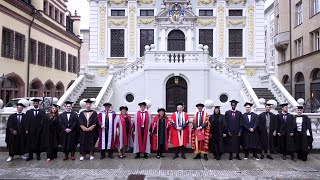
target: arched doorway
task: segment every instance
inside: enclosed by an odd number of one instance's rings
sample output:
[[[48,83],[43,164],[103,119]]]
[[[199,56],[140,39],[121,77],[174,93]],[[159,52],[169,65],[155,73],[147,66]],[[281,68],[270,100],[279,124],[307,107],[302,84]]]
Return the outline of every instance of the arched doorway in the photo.
[[[59,81],[56,86],[55,94],[55,98],[56,97],[59,99],[62,95],[64,92],[64,87],[63,83]]]
[[[36,78],[32,80],[30,84],[30,91],[29,96],[32,97],[42,97],[43,95],[43,85],[41,81],[39,80],[41,79]]]
[[[301,98],[305,99],[305,84],[304,75],[300,72],[298,72],[295,77],[295,99],[297,99]]]
[[[0,83],[0,99],[2,99],[4,103],[4,105],[8,103],[11,99],[16,98],[23,97],[24,95],[24,85],[25,85],[21,77],[18,75],[14,73],[9,73],[11,74],[4,75],[1,80]]]
[[[185,37],[184,33],[180,30],[175,30],[171,31],[168,35],[168,43],[167,50],[170,51],[185,51]]]
[[[187,111],[187,83],[184,78],[183,78],[179,76],[174,76],[169,79],[166,84],[166,108],[167,112],[175,112],[176,110],[176,104],[179,103],[183,103],[185,111]]]
[[[54,96],[55,87],[52,81],[50,80],[49,80],[45,82],[44,91],[44,96],[46,97],[50,97]]]
[[[291,91],[291,86],[290,79],[288,75],[284,75],[282,79],[282,83],[286,90],[290,93]]]

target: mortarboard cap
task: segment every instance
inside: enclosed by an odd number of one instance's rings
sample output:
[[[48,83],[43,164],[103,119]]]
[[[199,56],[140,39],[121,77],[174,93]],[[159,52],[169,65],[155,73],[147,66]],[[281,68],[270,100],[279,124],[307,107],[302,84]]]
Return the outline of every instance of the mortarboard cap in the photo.
[[[283,103],[279,105],[282,107],[288,106],[288,103]]]
[[[233,99],[234,100],[232,100],[228,102],[233,103],[238,104],[239,102]]]
[[[52,104],[53,107],[59,108],[60,106],[56,104]]]
[[[301,106],[297,106],[297,109],[304,109],[304,107],[300,105]]]
[[[69,104],[72,105],[74,103],[70,101],[66,101],[65,104]]]
[[[249,102],[247,102],[243,105],[245,106],[249,105],[251,107],[253,104]]]
[[[35,98],[30,101],[37,102],[41,102],[43,100],[36,98]]]
[[[215,106],[213,107],[215,108],[220,108],[222,106],[217,106],[219,105]]]
[[[177,103],[176,106],[183,106],[183,103]]]
[[[94,102],[90,99],[88,99],[83,102],[87,103],[92,103]]]
[[[27,107],[25,105],[21,103],[17,103],[16,106],[22,106],[23,108]]]
[[[144,102],[142,102],[137,105],[141,106],[146,106],[146,103]]]
[[[273,104],[268,103],[264,106],[272,106]]]

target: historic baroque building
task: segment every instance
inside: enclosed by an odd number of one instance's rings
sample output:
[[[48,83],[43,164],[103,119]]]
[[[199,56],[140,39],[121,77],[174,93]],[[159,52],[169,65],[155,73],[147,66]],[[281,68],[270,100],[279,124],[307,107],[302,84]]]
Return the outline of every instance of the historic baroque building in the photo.
[[[0,98],[6,103],[11,99],[16,97],[35,96],[46,96],[60,98],[72,81],[77,78],[79,49],[81,44],[79,37],[79,29],[80,17],[76,15],[71,15],[67,8],[65,0],[0,0],[0,37],[1,45],[0,68]]]

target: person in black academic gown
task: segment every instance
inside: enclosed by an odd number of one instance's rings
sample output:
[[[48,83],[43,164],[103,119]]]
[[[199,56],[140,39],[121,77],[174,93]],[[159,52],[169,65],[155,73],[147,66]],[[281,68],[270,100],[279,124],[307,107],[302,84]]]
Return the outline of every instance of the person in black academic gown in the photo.
[[[266,107],[266,111],[260,114],[259,117],[259,122],[258,129],[261,145],[261,155],[260,159],[264,159],[264,154],[267,154],[267,158],[272,160],[271,152],[274,152],[274,146],[273,148],[274,143],[273,139],[277,136],[276,134],[277,126],[276,121],[277,123],[277,119],[276,115],[271,112],[271,108],[272,104],[266,104],[265,109]]]
[[[23,104],[18,102],[17,107],[17,113],[11,114],[7,122],[6,132],[6,136],[5,141],[9,150],[9,156],[7,160],[7,163],[11,161],[14,155],[20,155],[22,159],[26,159],[27,158],[23,156],[25,152],[25,148],[26,124],[26,116],[23,112],[22,114],[23,108],[27,107]]]
[[[308,116],[304,115],[303,114],[303,106],[298,106],[297,113],[297,114],[294,118],[295,123],[296,121],[297,126],[297,130],[295,134],[295,139],[296,151],[298,155],[298,159],[301,159],[302,161],[306,161],[307,159],[308,154],[312,148],[313,137],[312,132],[311,125],[311,121]]]
[[[250,149],[252,151],[253,155],[253,157],[257,160],[259,160],[257,153],[260,148],[260,141],[258,132],[257,127],[258,129],[258,116],[256,113],[252,112],[251,111],[252,103],[247,102],[244,104],[246,111],[243,115],[243,132],[242,136],[243,140],[243,144],[242,145],[245,155],[244,160],[248,159]]]
[[[209,118],[210,123],[211,141],[210,139],[212,151],[214,158],[214,159],[219,160],[223,152],[223,138],[227,137],[226,136],[226,130],[224,122],[224,114],[223,116],[220,112],[220,106],[215,106],[214,109],[214,113]]]
[[[83,101],[87,104],[85,106],[86,110],[81,112],[79,116],[80,134],[80,152],[81,154],[80,161],[84,161],[85,155],[89,153],[90,155],[90,160],[94,160],[94,152],[96,133],[95,128],[98,122],[97,117],[97,112],[92,110],[91,111],[92,102],[94,102],[89,99],[85,100],[87,101]]]
[[[241,112],[236,110],[236,107],[239,101],[233,100],[230,101],[232,109],[232,110],[227,111],[225,114],[225,121],[227,136],[224,141],[224,151],[228,153],[229,153],[229,160],[233,160],[233,153],[236,153],[236,159],[241,160],[242,160],[240,156],[239,157],[240,149],[240,137],[242,133],[242,127],[243,117]]]
[[[28,156],[27,161],[33,160],[33,153],[36,153],[37,159],[37,160],[41,160],[40,153],[44,151],[46,151],[46,137],[44,136],[45,132],[44,133],[44,128],[46,117],[46,112],[42,109],[39,108],[40,99],[34,98],[36,99],[32,99],[34,108],[29,110],[26,112],[27,126],[26,130],[27,136],[27,138],[26,149],[29,154],[29,158]]]
[[[75,161],[75,150],[78,143],[78,136],[77,138],[78,130],[78,126],[79,128],[78,121],[79,123],[78,115],[76,112],[72,111],[72,106],[73,102],[67,101],[65,103],[65,107],[66,111],[60,114],[60,125],[61,129],[60,138],[60,142],[62,146],[62,153],[63,151],[65,155],[63,159],[64,160],[68,160],[69,153],[71,153],[71,159]]]
[[[295,147],[295,135],[297,127],[296,122],[294,119],[292,114],[288,113],[288,103],[284,103],[279,105],[282,107],[282,112],[277,115],[278,120],[279,124],[278,127],[277,134],[280,138],[280,149],[283,156],[282,159],[284,160],[286,159],[286,155],[291,155],[291,159],[294,161],[296,161],[294,157]]]
[[[45,131],[47,135],[48,140],[47,138],[48,143],[47,148],[47,160],[48,162],[57,157],[58,148],[60,140],[59,141],[60,125],[59,114],[58,110],[59,106],[55,104],[53,104],[50,110],[50,112],[47,116],[47,120],[46,121],[47,123],[45,127]]]

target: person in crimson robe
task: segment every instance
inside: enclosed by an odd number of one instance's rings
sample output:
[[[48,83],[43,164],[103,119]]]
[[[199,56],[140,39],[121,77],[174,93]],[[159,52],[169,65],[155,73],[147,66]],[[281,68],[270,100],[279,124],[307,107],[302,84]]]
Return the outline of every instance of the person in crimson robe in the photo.
[[[153,118],[151,134],[152,137],[151,142],[151,148],[153,151],[157,151],[157,159],[163,158],[163,152],[168,150],[168,140],[169,120],[167,116],[165,114],[165,110],[164,108],[160,108],[159,110],[158,108],[158,115]]]
[[[209,118],[210,125],[211,139],[211,146],[213,155],[215,160],[220,160],[221,156],[223,152],[223,137],[226,137],[226,131],[224,123],[224,114],[223,116],[220,112],[220,106],[215,106],[214,109],[214,113]]]
[[[106,108],[103,111],[98,114],[99,135],[99,140],[98,147],[101,152],[101,156],[100,159],[104,159],[105,157],[106,149],[108,152],[108,157],[112,159],[115,157],[113,157],[114,147],[114,138],[115,134],[114,129],[114,122],[116,115],[117,114],[113,111],[111,109],[112,104],[110,103],[105,103],[102,105]]]
[[[125,158],[126,156],[125,154],[128,149],[132,146],[133,141],[132,136],[132,132],[133,126],[130,115],[127,114],[128,108],[127,106],[121,106],[119,110],[120,110],[120,114],[116,116],[114,124],[114,132],[116,132],[115,145],[115,146],[118,150],[119,154],[118,157],[121,158]]]
[[[232,109],[227,111],[225,114],[225,122],[227,133],[224,142],[224,149],[226,153],[229,153],[229,160],[233,160],[233,153],[236,153],[236,159],[241,160],[242,160],[239,154],[240,152],[240,139],[242,132],[242,124],[243,120],[242,119],[243,117],[241,112],[237,110],[236,111],[236,107],[239,102],[235,100],[231,100],[230,103],[231,103],[231,107]]]
[[[247,160],[249,155],[249,151],[252,151],[253,155],[253,156],[256,160],[260,160],[257,155],[258,150],[260,150],[260,141],[258,132],[257,127],[258,129],[258,116],[256,113],[252,112],[251,111],[251,107],[254,105],[251,103],[247,102],[244,104],[246,111],[247,112],[243,113],[243,131],[242,135],[243,141],[242,147],[244,151],[245,155],[244,159]]]
[[[82,111],[79,116],[80,134],[80,155],[81,153],[80,161],[83,161],[86,155],[86,154],[90,154],[90,160],[93,160],[94,158],[95,135],[95,128],[98,123],[97,120],[97,115],[96,111],[91,110],[92,103],[93,101],[89,99],[85,100],[87,101],[83,101],[87,104],[85,106],[85,111]]]
[[[208,114],[204,111],[203,112],[204,104],[200,103],[195,106],[197,107],[198,111],[194,116],[194,118],[192,124],[191,141],[193,150],[196,155],[193,159],[201,159],[201,154],[205,155],[204,156],[204,160],[208,161],[207,153],[208,155],[209,149],[210,130],[210,126]]]
[[[134,142],[133,149],[134,147],[133,153],[136,154],[134,158],[136,159],[140,158],[140,153],[144,154],[144,158],[148,160],[148,154],[150,154],[150,131],[149,131],[152,122],[151,115],[146,109],[146,105],[147,106],[145,102],[142,102],[138,104],[140,106],[140,110],[135,114],[134,119]]]
[[[177,111],[171,115],[171,119],[170,124],[171,124],[170,128],[171,138],[172,147],[174,151],[174,154],[173,159],[175,159],[179,157],[179,153],[181,152],[181,156],[183,159],[187,159],[186,158],[185,154],[187,145],[189,142],[189,124],[188,115],[187,113],[183,111],[183,105],[184,104],[181,103],[177,104]]]
[[[60,135],[60,143],[62,147],[62,152],[64,153],[64,157],[63,160],[68,160],[69,158],[69,154],[71,154],[71,160],[75,160],[75,153],[76,147],[78,143],[78,138],[77,133],[78,135],[79,126],[78,121],[79,123],[78,115],[76,112],[72,111],[72,106],[73,102],[69,101],[65,101],[65,109],[67,110],[60,114],[59,118],[60,120],[60,126],[61,130]]]
[[[304,115],[303,112],[303,106],[298,106],[297,109],[297,114],[294,118],[294,120],[296,123],[297,127],[295,135],[295,140],[296,152],[298,156],[298,159],[300,159],[303,161],[307,161],[307,157],[310,151],[311,149],[312,151],[312,146],[313,138],[311,126],[311,121],[308,116]]]
[[[261,145],[261,154],[260,159],[264,159],[264,154],[266,154],[268,159],[273,159],[271,155],[271,151],[272,153],[274,149],[274,138],[276,137],[277,123],[276,125],[277,121],[276,115],[271,112],[271,108],[272,104],[266,104],[265,109],[266,107],[266,111],[260,114],[259,115],[259,122],[258,129]]]
[[[39,108],[40,99],[34,98],[33,100],[32,98],[34,108],[27,111],[26,114],[27,123],[26,130],[27,136],[26,134],[27,140],[26,145],[26,149],[29,154],[29,157],[25,161],[29,161],[33,159],[33,153],[36,153],[36,156],[37,160],[41,160],[40,156],[41,152],[45,152],[47,148],[46,145],[46,139],[44,134],[46,133],[44,130],[44,126],[46,123],[46,112],[42,109]]]
[[[26,114],[22,112],[25,107],[26,107],[23,103],[19,103],[15,106],[17,106],[17,113],[11,114],[8,119],[6,129],[6,134],[5,141],[7,145],[9,152],[9,156],[7,160],[7,162],[11,162],[14,156],[15,155],[19,155],[23,159],[27,159],[24,155],[25,151],[26,129]]]
[[[279,124],[277,132],[277,135],[280,137],[281,147],[280,149],[283,156],[282,157],[283,160],[286,160],[286,155],[290,155],[292,160],[295,161],[296,161],[294,156],[295,148],[295,135],[297,127],[296,121],[294,121],[293,115],[289,113],[288,112],[288,103],[284,103],[279,105],[282,107],[282,112],[277,115],[278,120]]]
[[[47,124],[45,125],[45,129],[47,136],[47,140],[48,144],[47,149],[47,162],[48,162],[56,158],[57,158],[58,147],[60,143],[59,137],[60,129],[59,110],[58,112],[59,106],[55,104],[53,104],[48,115],[47,116],[47,121],[46,119]]]

